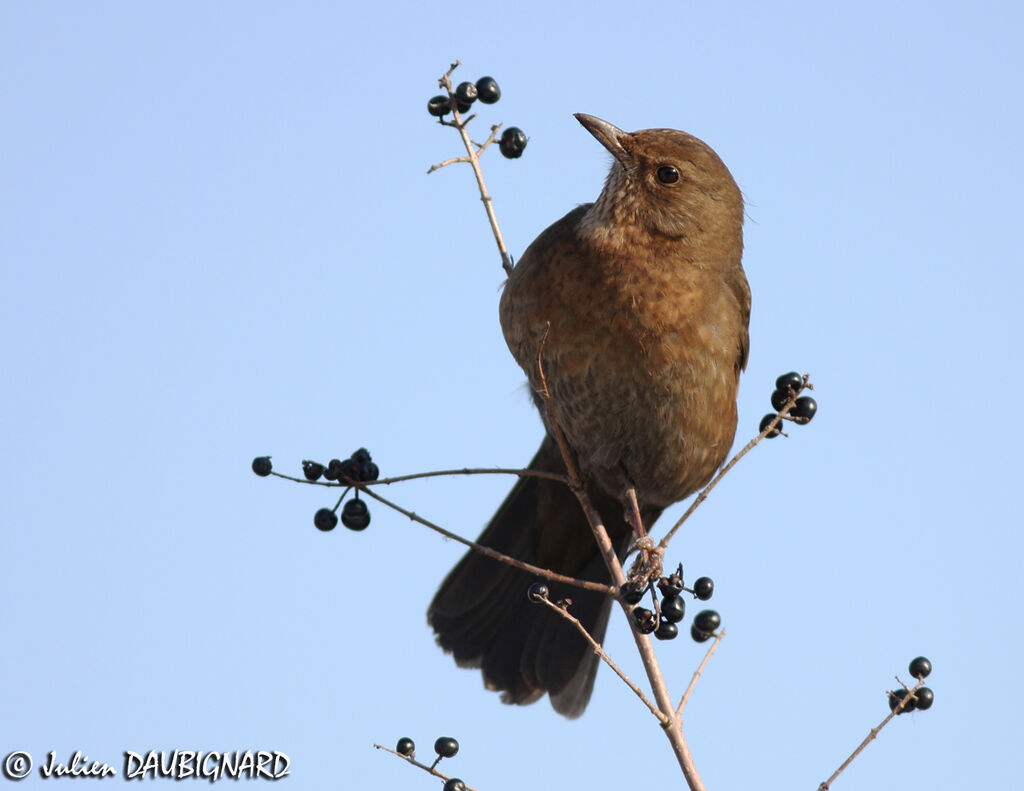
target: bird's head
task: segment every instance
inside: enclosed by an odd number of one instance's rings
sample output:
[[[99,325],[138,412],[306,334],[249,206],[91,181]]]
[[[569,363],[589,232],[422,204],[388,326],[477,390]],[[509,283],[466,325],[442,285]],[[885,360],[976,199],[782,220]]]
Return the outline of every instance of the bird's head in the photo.
[[[688,133],[672,129],[649,129],[628,133],[601,119],[585,114],[575,114],[576,119],[615,157],[603,190],[588,218],[592,233],[600,234],[602,228],[621,234],[629,228],[665,236],[698,247],[712,246],[724,253],[736,246],[737,255],[742,247],[743,202],[740,191],[726,166],[708,145]]]

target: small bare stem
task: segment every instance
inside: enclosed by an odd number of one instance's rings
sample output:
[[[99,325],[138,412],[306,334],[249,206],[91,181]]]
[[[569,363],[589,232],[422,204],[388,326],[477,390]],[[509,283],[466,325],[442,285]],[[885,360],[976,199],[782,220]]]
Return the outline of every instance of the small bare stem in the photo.
[[[404,755],[392,749],[383,746],[379,744],[374,744],[374,748],[390,753],[414,766],[415,766],[447,782],[451,777],[441,772],[437,771],[435,767],[438,761],[435,761],[434,766],[429,766],[422,763],[409,756]],[[475,788],[466,784],[467,791],[478,791]]]
[[[398,512],[446,537],[464,545],[470,549],[486,556],[549,580],[555,581],[576,587],[601,593],[611,596],[616,595],[616,589],[604,584],[570,577],[524,562],[485,546],[468,540],[437,525],[383,497],[372,490],[359,487],[365,494]]]
[[[485,211],[500,253],[502,266],[507,275],[511,273],[513,264],[504,242],[493,206],[493,201],[486,187],[479,161],[478,156],[493,140],[500,125],[492,127],[491,134],[486,142],[478,148],[471,140],[466,130],[466,126],[473,116],[463,120],[457,108],[457,104],[452,87],[451,74],[460,63],[458,59],[439,80],[439,85],[447,91],[451,105],[454,122],[446,122],[442,120],[442,124],[454,127],[460,135],[468,156],[451,159],[430,168],[429,173],[454,162],[468,162],[473,169]]]
[[[543,350],[550,327],[549,322],[538,348],[536,360],[538,391],[544,401],[550,429],[554,435],[561,451],[572,483],[571,487],[585,513],[612,580],[616,587],[621,587],[626,581],[622,567],[600,515],[596,510],[584,486],[572,453],[555,416],[554,409],[543,366]],[[649,636],[640,634],[635,628],[631,628],[634,639],[658,709],[661,715],[662,726],[676,756],[686,781],[691,791],[704,791],[704,787],[683,733],[681,717],[677,716]],[[629,606],[620,600],[620,604],[629,620]]]
[[[539,470],[508,468],[463,468],[458,469],[423,472],[385,478],[381,478],[375,481],[358,482],[361,487],[385,485],[418,479],[447,476],[504,474],[522,477],[534,477],[547,479],[569,485],[569,480],[567,476]],[[350,486],[349,481],[314,481],[284,474],[274,470],[271,475],[294,482],[305,484],[329,487]]]
[[[681,717],[683,709],[688,701],[689,697],[709,660],[719,644],[726,634],[725,630],[721,630],[706,653],[702,661],[695,672],[676,710],[676,716]]]
[[[852,762],[893,718],[903,711],[904,707],[909,703],[914,695],[910,694],[903,698],[887,717],[880,722],[878,726],[871,729],[867,736],[853,752],[828,779],[819,785],[819,791],[827,791],[835,780]],[[909,689],[903,685],[910,693],[914,693],[925,684],[922,678],[913,688]]]
[[[539,601],[556,612],[562,617],[573,624],[584,638],[590,645],[592,649],[620,678],[641,700],[664,726],[666,722],[666,718],[635,683],[619,668],[603,649],[600,643],[596,642],[579,620],[565,609],[552,602],[547,597]]]
[[[733,467],[750,451],[780,424],[795,404],[797,398],[806,388],[814,389],[807,381],[808,377],[804,376],[805,382],[803,386],[793,394],[776,416],[760,433],[749,442],[728,462],[700,493],[686,511],[667,533],[658,544],[664,550],[677,531],[693,513],[708,497],[710,493]]]

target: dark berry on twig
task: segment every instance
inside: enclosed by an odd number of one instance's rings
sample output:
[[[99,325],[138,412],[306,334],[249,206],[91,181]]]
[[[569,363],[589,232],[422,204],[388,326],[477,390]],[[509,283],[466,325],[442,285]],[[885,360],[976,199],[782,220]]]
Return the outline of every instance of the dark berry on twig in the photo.
[[[499,142],[499,148],[503,156],[510,159],[519,158],[522,154],[527,144],[527,139],[522,130],[517,127],[508,127],[503,132]]]
[[[763,432],[768,428],[769,424],[777,418],[776,412],[771,414],[766,414],[762,419],[759,425],[759,433]],[[777,424],[770,432],[766,434],[766,438],[773,438],[779,436],[781,433],[781,420],[778,426]]]
[[[342,463],[340,460],[335,458],[330,460],[323,474],[324,478],[329,481],[337,481],[341,473]]]
[[[321,508],[314,514],[314,524],[320,531],[329,531],[335,528],[339,519],[333,510],[326,508]]]
[[[925,710],[930,709],[934,701],[934,693],[929,687],[920,687],[915,694],[917,699],[916,704],[918,710]]]
[[[492,104],[500,100],[501,92],[497,82],[491,76],[486,76],[479,79],[475,84],[479,101],[485,104]]]
[[[794,418],[797,423],[806,424],[814,417],[817,409],[817,405],[815,400],[808,396],[803,396],[797,399],[789,415]]]
[[[707,633],[712,633],[720,627],[721,623],[721,617],[715,610],[703,610],[696,615],[694,619],[694,625],[699,631]]]
[[[712,634],[698,630],[695,625],[692,625],[690,630],[691,638],[696,642],[701,643],[706,641],[711,638]]]
[[[342,482],[348,481],[355,482],[360,482],[360,462],[353,458],[349,458],[341,462],[339,471],[338,480]]]
[[[478,99],[478,89],[472,82],[461,82],[454,91],[456,99],[460,106],[460,111],[463,104],[467,109]]]
[[[366,503],[361,500],[355,499],[351,499],[346,502],[342,510],[342,515],[341,520],[343,525],[351,530],[360,531],[366,528],[370,523],[370,514]]]
[[[535,582],[528,588],[528,598],[535,603],[539,603],[543,600],[548,598],[549,594],[549,589],[547,585],[541,582]]]
[[[672,573],[667,577],[662,577],[658,583],[658,587],[664,597],[668,597],[677,595],[682,592],[684,585],[681,574],[677,571]]]
[[[918,679],[924,679],[931,673],[932,667],[931,663],[926,657],[920,656],[911,661],[909,668],[909,672],[912,677]]]
[[[789,388],[794,392],[798,391],[803,385],[803,378],[798,372],[790,372],[778,377],[776,381],[776,390],[788,395]]]
[[[694,583],[693,592],[697,599],[706,601],[712,597],[714,589],[714,584],[712,579],[705,576],[697,579]]]
[[[303,461],[302,464],[305,478],[310,481],[317,481],[323,475],[325,468],[323,465],[313,461]]]
[[[451,104],[448,96],[439,95],[431,98],[428,102],[428,113],[433,116],[438,117],[442,117],[451,111]]]
[[[457,740],[451,737],[439,737],[435,742],[434,747],[435,751],[440,757],[447,758],[453,757],[458,753],[459,747]]]
[[[663,618],[655,632],[655,637],[662,640],[671,640],[676,638],[678,634],[678,628],[675,623]]]
[[[619,594],[621,600],[628,605],[635,605],[641,601],[646,590],[645,586],[633,581],[628,581],[620,587]]]
[[[254,457],[251,467],[254,473],[261,477],[265,477],[271,474],[272,468],[270,456]]]
[[[900,702],[908,696],[908,690],[901,688],[889,694],[889,706],[891,711],[895,711]],[[915,700],[911,699],[906,704],[899,713],[902,714],[913,710],[916,706]]]
[[[674,623],[681,621],[685,616],[685,602],[680,596],[676,595],[664,597],[660,604],[661,619]]]
[[[397,752],[404,756],[413,757],[415,753],[415,743],[411,738],[403,737],[398,740],[396,748]]]
[[[772,408],[778,412],[782,410],[791,395],[790,393],[779,390],[775,390],[771,396],[771,402]]]
[[[656,624],[655,614],[650,610],[643,608],[638,608],[633,610],[633,617],[637,630],[642,634],[649,634],[654,632]]]
[[[466,791],[466,785],[460,778],[452,777],[444,783],[442,791]]]
[[[364,482],[376,481],[379,477],[379,468],[374,462],[370,461],[360,462],[359,472],[360,480]]]

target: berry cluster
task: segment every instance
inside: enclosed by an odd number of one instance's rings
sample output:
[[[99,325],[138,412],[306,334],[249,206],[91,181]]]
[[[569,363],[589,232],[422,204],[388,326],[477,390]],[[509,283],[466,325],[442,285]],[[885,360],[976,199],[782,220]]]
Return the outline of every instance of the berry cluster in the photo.
[[[377,480],[379,476],[379,468],[372,460],[369,452],[364,448],[360,448],[345,460],[333,459],[326,465],[305,459],[302,463],[303,473],[306,480],[313,482],[323,479],[342,484],[356,485]],[[352,499],[345,502],[342,510],[341,521],[344,526],[355,531],[361,531],[370,524],[370,512],[365,502],[359,499],[358,490]],[[321,531],[331,531],[337,526],[338,518],[336,511],[340,502],[333,509],[321,508],[314,514],[314,525]],[[257,475],[266,476],[272,472],[272,466],[269,457],[256,457],[252,463],[252,469]]]
[[[803,376],[796,372],[789,372],[777,378],[775,391],[771,394],[771,405],[777,412],[766,414],[762,419],[759,426],[759,432],[764,432],[775,419],[791,398],[804,390],[807,385]],[[813,418],[817,410],[817,405],[815,400],[809,396],[799,396],[795,401],[792,407],[785,417],[795,423],[800,424],[806,424]],[[765,437],[773,438],[782,434],[780,421]]]
[[[889,693],[888,697],[890,710],[895,711],[902,701],[910,697],[898,714],[905,713],[916,709],[923,711],[931,708],[934,701],[934,692],[928,687],[919,687],[915,692],[905,688],[901,688]],[[923,680],[931,673],[932,667],[931,662],[922,655],[911,661],[908,669],[911,676],[919,681]]]
[[[458,753],[459,749],[458,741],[451,737],[439,737],[434,744],[434,749],[438,757],[433,763],[431,769],[437,766],[442,758],[452,758]],[[397,741],[396,752],[410,759],[415,759],[415,743],[411,738],[403,737]],[[443,791],[466,791],[465,783],[461,779],[453,777],[447,780],[443,787]]]
[[[476,100],[487,105],[497,103],[501,96],[501,91],[496,81],[491,76],[484,76],[474,83],[466,81],[460,83],[447,95],[436,95],[428,101],[427,108],[429,114],[440,119],[455,110],[460,115],[469,111]],[[527,144],[527,136],[517,127],[510,127],[504,130],[499,141],[499,149],[506,158],[513,159],[521,157]]]
[[[703,601],[710,599],[714,591],[714,581],[708,577],[700,577],[694,583],[692,588],[685,587],[681,564],[675,572],[658,580],[657,587],[662,597],[659,603],[655,597],[655,611],[635,606],[632,612],[634,626],[642,634],[654,634],[657,639],[672,640],[679,634],[677,625],[685,617],[685,602],[681,595],[684,591]],[[699,642],[706,640],[720,625],[720,615],[707,609],[698,615],[690,635]],[[649,588],[654,595],[652,586],[628,580],[620,589],[620,599],[629,605],[638,605]],[[708,615],[713,616],[713,625],[708,619]],[[698,630],[697,621],[701,624]]]

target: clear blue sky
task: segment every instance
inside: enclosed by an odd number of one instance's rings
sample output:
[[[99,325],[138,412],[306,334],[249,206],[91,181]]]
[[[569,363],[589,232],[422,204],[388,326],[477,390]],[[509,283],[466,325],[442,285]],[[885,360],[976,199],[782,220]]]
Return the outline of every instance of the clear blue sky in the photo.
[[[449,769],[480,789],[626,787],[638,775],[677,788],[677,766],[652,719],[612,675],[602,671],[591,707],[579,722],[560,720],[546,703],[512,710],[436,649],[423,617],[429,598],[461,549],[375,505],[367,532],[316,532],[312,512],[333,502],[324,491],[251,475],[251,457],[271,453],[279,470],[369,446],[384,475],[451,467],[526,464],[542,433],[497,324],[502,271],[467,167],[425,175],[428,165],[458,153],[457,139],[424,112],[439,75],[457,57],[462,77],[496,76],[505,96],[478,121],[519,125],[531,138],[522,160],[486,156],[485,170],[512,254],[571,207],[598,195],[609,157],[570,114],[594,113],[624,128],[682,127],[711,143],[730,167],[748,199],[745,263],[754,296],[751,360],[741,388],[739,444],[755,433],[777,374],[794,368],[813,374],[820,413],[812,425],[760,448],[729,477],[673,545],[669,561],[714,578],[727,635],[687,708],[686,733],[709,788],[815,788],[887,711],[884,693],[918,653],[933,659],[934,709],[897,720],[836,784],[835,789],[1013,787],[1024,739],[1016,674],[1022,664],[1019,406],[1022,392],[1020,216],[1024,13],[1018,3],[523,3],[478,5],[281,3],[7,3],[0,15],[0,339],[0,462],[3,571],[0,577],[0,751],[84,753],[120,768],[122,751],[276,749],[289,754],[294,788],[435,788],[437,782],[370,748],[409,734],[426,754],[436,735],[456,735],[463,747]],[[385,494],[454,531],[474,537],[512,483],[504,477],[395,485]],[[685,639],[657,646],[672,688],[681,692],[704,650]],[[639,673],[626,626],[615,620],[607,647],[632,673]]]

